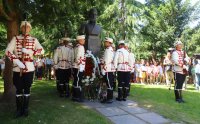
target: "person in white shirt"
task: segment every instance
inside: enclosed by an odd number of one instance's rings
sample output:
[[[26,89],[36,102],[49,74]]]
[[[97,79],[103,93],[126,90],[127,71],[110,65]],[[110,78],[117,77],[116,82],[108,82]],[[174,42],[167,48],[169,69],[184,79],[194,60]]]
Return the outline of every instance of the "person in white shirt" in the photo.
[[[195,73],[197,77],[197,87],[196,85],[197,90],[200,90],[199,86],[200,88],[200,60],[198,60],[196,65],[195,68]]]
[[[127,95],[129,89],[130,75],[130,71],[133,67],[133,59],[130,58],[130,54],[129,53],[125,48],[125,43],[122,39],[122,41],[119,41],[119,48],[116,52],[114,59],[114,66],[117,70],[118,89],[118,98],[117,96],[116,100],[121,101],[126,101]]]
[[[114,77],[113,72],[115,72],[115,68],[113,62],[114,56],[114,52],[112,46],[111,46],[113,42],[113,39],[110,38],[106,38],[104,42],[105,48],[104,55],[102,61],[102,70],[101,68],[103,76],[103,77],[107,85],[107,101],[105,102],[109,103],[112,103],[113,102],[112,98],[113,100],[113,81]]]
[[[79,102],[83,102],[83,97],[82,84],[82,80],[85,68],[85,60],[86,62],[85,54],[85,50],[84,46],[85,42],[85,35],[80,35],[76,37],[76,39],[78,43],[75,47],[74,50],[74,54],[73,71],[73,77],[74,77],[72,93],[72,100],[75,101]]]
[[[62,38],[64,45],[59,48],[55,53],[54,58],[54,62],[56,66],[57,64],[58,72],[59,74],[57,75],[59,79],[59,91],[60,97],[64,97],[64,96],[68,98],[69,96],[70,98],[70,93],[69,80],[71,76],[71,70],[73,59],[73,54],[71,54],[71,50],[67,45],[70,40],[69,38]]]
[[[16,89],[16,103],[17,109],[16,114],[16,118],[23,116],[28,116],[28,108],[29,104],[30,92],[31,86],[33,82],[33,76],[35,69],[33,62],[33,56],[35,55],[39,55],[44,54],[44,50],[43,48],[37,39],[29,35],[30,32],[32,27],[30,23],[26,21],[22,21],[20,26],[21,32],[22,30],[22,35],[14,36],[8,45],[5,52],[6,56],[13,62],[13,82]]]
[[[189,58],[185,52],[185,51],[182,50],[183,44],[181,41],[176,41],[174,44],[176,51],[175,49],[172,53],[172,59],[173,67],[172,69],[174,73],[175,86],[174,88],[175,98],[176,102],[180,103],[184,103],[185,102],[182,97],[182,91],[184,80],[185,82],[186,75],[184,71],[186,69],[187,69],[186,63],[189,63],[190,59]],[[185,53],[185,57],[184,59],[184,55]]]
[[[171,85],[174,81],[174,75],[172,71],[172,67],[171,54],[172,53],[168,52],[163,62],[165,75],[166,77],[166,83],[168,87],[169,85],[169,91],[171,89]]]

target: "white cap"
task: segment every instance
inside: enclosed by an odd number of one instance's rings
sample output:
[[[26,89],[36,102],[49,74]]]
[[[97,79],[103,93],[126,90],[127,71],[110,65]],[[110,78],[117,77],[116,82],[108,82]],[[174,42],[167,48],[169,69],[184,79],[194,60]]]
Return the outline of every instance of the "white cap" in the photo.
[[[174,48],[169,48],[168,51],[170,51],[174,50]]]
[[[109,43],[113,43],[113,39],[111,38],[106,37],[105,40],[106,41],[111,42]]]
[[[118,43],[119,44],[125,44],[125,41],[124,40],[120,40]]]
[[[180,44],[184,44],[179,40],[175,42],[174,45],[175,47]]]
[[[67,37],[68,38],[65,37],[61,39],[64,41],[70,41],[71,39]]]
[[[70,46],[74,46],[73,45],[71,42],[67,44]]]
[[[63,40],[59,39],[59,44],[63,43]]]
[[[20,27],[21,29],[23,25],[24,27],[25,25],[30,27],[31,28],[32,28],[31,24],[27,21],[22,21]]]
[[[200,60],[198,58],[197,63],[200,64]]]
[[[85,39],[85,35],[80,35],[76,37],[76,40]]]

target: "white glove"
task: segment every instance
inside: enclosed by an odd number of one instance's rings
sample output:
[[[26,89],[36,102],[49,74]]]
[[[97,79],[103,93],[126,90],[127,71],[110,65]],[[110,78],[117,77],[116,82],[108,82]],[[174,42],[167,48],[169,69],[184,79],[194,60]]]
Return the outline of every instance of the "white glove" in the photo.
[[[52,66],[56,69],[58,69],[58,65],[56,65]]]
[[[183,69],[186,69],[188,72],[189,68],[189,67],[185,65],[183,65]]]
[[[26,54],[32,54],[35,53],[31,50],[25,49],[27,48],[22,48],[22,52]]]
[[[189,58],[184,58],[184,61],[187,63],[189,63]]]
[[[26,68],[25,67],[25,65],[18,59],[14,59],[13,62],[15,65],[16,63],[18,67],[22,69]]]
[[[85,70],[85,65],[80,64],[79,67],[79,71],[82,72]]]
[[[105,71],[102,71],[102,75],[104,76],[105,75]]]

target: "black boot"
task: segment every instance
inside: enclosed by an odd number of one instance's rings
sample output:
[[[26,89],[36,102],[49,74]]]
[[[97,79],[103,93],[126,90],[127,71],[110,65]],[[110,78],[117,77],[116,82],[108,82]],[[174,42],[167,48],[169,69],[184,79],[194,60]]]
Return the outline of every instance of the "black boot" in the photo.
[[[182,90],[179,90],[180,97],[180,101],[181,103],[185,103],[185,102],[182,97]]]
[[[175,101],[178,102],[180,101],[179,92],[178,90],[174,90],[175,97]]]
[[[60,97],[64,97],[64,84],[60,84],[59,86],[60,88],[58,89],[60,89],[59,93]]]
[[[77,102],[84,102],[83,97],[84,97],[83,92],[81,88],[77,88],[78,98]]]
[[[122,101],[122,88],[118,88],[118,97],[115,99],[118,101]]]
[[[73,101],[77,101],[79,99],[77,97],[78,93],[77,89],[79,88],[74,88],[73,86],[72,91],[72,99]]]
[[[30,96],[24,96],[24,100],[23,109],[23,113],[25,117],[26,115],[26,118],[29,114],[28,108],[29,106],[29,100]]]
[[[107,89],[107,99],[106,103],[112,103],[113,101],[113,90],[111,89]]]
[[[59,84],[59,80],[56,80],[56,85],[58,93],[60,90]]]
[[[126,101],[127,95],[129,88],[128,87],[124,87],[123,90],[123,101]]]
[[[174,90],[175,100],[176,101],[180,100],[179,99],[179,95],[178,90]]]
[[[70,91],[69,84],[67,82],[65,85],[66,90],[65,88],[65,95],[67,98],[70,97]]]
[[[15,118],[21,117],[23,114],[23,96],[16,96],[16,104],[17,110],[16,111]]]
[[[116,81],[114,79],[113,84],[113,91],[116,91]]]

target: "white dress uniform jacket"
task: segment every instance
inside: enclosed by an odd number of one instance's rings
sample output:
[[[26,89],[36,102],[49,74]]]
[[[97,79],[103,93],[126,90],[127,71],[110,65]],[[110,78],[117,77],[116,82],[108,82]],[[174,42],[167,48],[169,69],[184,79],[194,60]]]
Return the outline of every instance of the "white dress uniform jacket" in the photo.
[[[23,69],[23,72],[30,72],[35,70],[34,64],[33,61],[33,55],[39,55],[44,54],[44,50],[43,48],[36,38],[32,37],[28,35],[24,36],[23,35],[19,35],[12,38],[12,39],[8,45],[6,49],[5,53],[11,61],[13,61],[14,66],[13,69],[14,72],[20,72],[20,68],[17,65],[16,61],[22,61],[22,54],[24,55],[24,61],[25,69]],[[25,44],[26,52],[28,53],[22,53],[22,50],[23,45],[22,43],[24,39],[26,43]]]
[[[186,54],[186,58],[185,59],[183,58],[184,56],[184,51],[180,50],[175,50],[172,54],[172,60],[171,58],[173,65],[173,69],[172,67],[173,72],[174,72],[178,73],[183,74],[183,69],[184,67],[183,68],[184,60],[186,60],[184,61],[189,62],[189,58]]]
[[[67,46],[69,49],[69,53],[71,56],[71,63],[72,61],[71,66],[70,68],[74,67],[73,66],[74,58],[74,50],[72,46],[67,45]]]
[[[85,69],[85,60],[86,62],[85,54],[85,50],[83,45],[77,44],[75,48],[74,49],[74,59],[73,68],[75,68],[79,69],[80,72],[83,72]]]
[[[133,59],[130,54],[126,49],[122,48],[121,48],[117,50],[114,58],[114,67],[118,68],[117,69],[117,71],[121,71],[128,72],[132,70],[133,66]]]
[[[105,49],[104,54],[102,61],[102,74],[105,74],[105,72],[115,72],[115,69],[113,61],[114,59],[114,52],[112,47],[109,47]]]
[[[129,51],[129,59],[130,71],[133,72],[134,72],[134,68],[135,60],[134,54]]]
[[[56,66],[57,64],[57,68],[64,69],[68,69],[72,67],[73,58],[73,54],[71,54],[71,49],[68,47],[64,45],[65,46],[62,46],[58,47],[54,55],[54,62]]]

